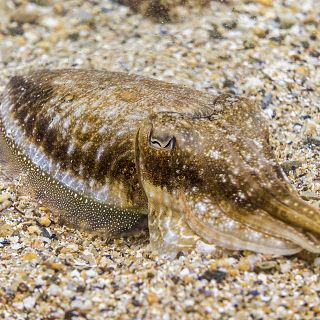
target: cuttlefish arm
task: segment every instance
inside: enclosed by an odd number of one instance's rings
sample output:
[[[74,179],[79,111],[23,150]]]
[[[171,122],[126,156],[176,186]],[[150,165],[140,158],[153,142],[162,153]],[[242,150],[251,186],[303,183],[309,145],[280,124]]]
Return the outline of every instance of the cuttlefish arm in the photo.
[[[302,251],[301,247],[290,241],[282,238],[270,235],[274,233],[261,232],[249,226],[231,218],[216,206],[210,206],[210,215],[216,217],[210,221],[205,221],[192,211],[185,194],[180,192],[172,196],[165,190],[156,189],[145,183],[146,190],[149,190],[149,199],[150,209],[149,222],[150,242],[152,247],[160,252],[168,254],[194,248],[195,244],[200,241],[229,250],[248,250],[266,254],[287,255],[291,255]]]

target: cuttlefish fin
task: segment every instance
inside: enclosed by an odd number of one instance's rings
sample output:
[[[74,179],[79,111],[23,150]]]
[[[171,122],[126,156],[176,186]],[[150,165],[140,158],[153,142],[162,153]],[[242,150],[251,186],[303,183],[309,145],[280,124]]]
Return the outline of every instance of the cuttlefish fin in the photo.
[[[19,179],[19,183],[17,187],[19,192],[28,195],[36,201],[40,201],[54,212],[60,223],[76,228],[99,234],[108,237],[131,233],[146,226],[147,217],[137,209],[129,208],[119,208],[113,205],[96,200],[82,192],[77,191],[69,188],[36,165],[15,145],[10,137],[6,136],[3,128],[0,122],[0,163],[13,181]]]
[[[20,178],[21,178],[21,174],[23,173],[23,169],[20,163],[16,161],[16,156],[15,158],[13,151],[12,153],[13,144],[10,149],[10,147],[8,143],[2,123],[0,122],[0,159],[1,173],[5,178],[11,182]]]

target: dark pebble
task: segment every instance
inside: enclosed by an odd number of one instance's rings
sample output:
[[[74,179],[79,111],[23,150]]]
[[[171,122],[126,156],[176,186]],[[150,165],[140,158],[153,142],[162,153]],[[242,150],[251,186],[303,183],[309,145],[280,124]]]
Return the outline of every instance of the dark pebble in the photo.
[[[220,39],[222,38],[222,34],[219,30],[217,25],[213,24],[212,25],[212,29],[208,31],[209,33],[209,37],[212,39]]]
[[[10,35],[15,36],[22,35],[24,34],[24,30],[22,26],[23,25],[18,24],[20,25],[9,27],[8,26],[8,31]]]
[[[194,309],[195,308],[191,306],[187,306],[185,309],[186,314],[187,313],[191,313],[195,311]]]
[[[265,109],[272,103],[272,97],[273,99],[272,93],[268,93],[266,94],[265,94],[262,100],[262,108]]]
[[[251,49],[255,48],[256,44],[256,42],[252,39],[245,39],[243,43],[244,49]]]
[[[163,35],[168,35],[169,33],[166,27],[165,29],[163,26],[160,26],[160,34]],[[141,39],[141,36],[140,37]]]
[[[135,282],[134,285],[135,287],[139,288],[144,284],[143,281],[137,281],[139,282]]]
[[[19,283],[19,284],[17,288],[17,291],[21,293],[24,293],[29,291],[29,288],[27,284],[23,282]]]
[[[171,279],[174,284],[176,284],[180,281],[180,277],[176,276],[172,276]]]
[[[84,293],[86,291],[86,287],[82,285],[79,285],[76,289],[77,292],[80,293]]]
[[[317,38],[316,34],[312,34],[310,37],[311,40],[317,40]]]
[[[186,255],[181,251],[179,251],[176,256],[176,259],[180,259],[178,258],[183,257]]]
[[[226,79],[223,84],[223,88],[227,88],[229,89],[228,92],[232,94],[236,94],[237,93],[237,89],[235,85],[235,82],[231,80]]]
[[[137,307],[143,306],[142,305],[142,303],[136,299],[134,297],[132,300],[132,304]]]
[[[0,238],[0,245],[5,246],[5,245],[9,245],[10,244],[10,240],[9,240],[5,238]]]
[[[110,8],[102,7],[101,12],[104,13],[108,13],[113,11],[113,8]]]
[[[290,171],[293,171],[300,167],[301,167],[302,163],[301,161],[286,161],[282,163],[281,166],[284,172],[288,175]]]
[[[315,50],[314,50],[310,52],[310,56],[317,58],[319,58],[320,56],[320,52]]]
[[[235,86],[235,82],[231,80],[227,79],[226,79],[223,84],[223,88],[228,88],[233,87]]]
[[[212,271],[211,270],[207,270],[199,277],[199,281],[200,280],[204,279],[208,281],[214,280],[218,283],[220,283],[226,278],[227,274],[226,272],[220,270],[216,270]]]
[[[284,37],[282,36],[279,36],[275,37],[271,37],[270,40],[276,42],[281,43],[284,39]]]
[[[72,41],[77,41],[78,40],[80,36],[79,33],[75,32],[70,34],[69,33],[68,38]]]
[[[37,221],[37,225],[41,231],[41,235],[44,237],[51,239],[57,239],[56,234],[55,234],[50,231],[50,229],[44,227],[38,222]]]
[[[237,27],[237,22],[233,20],[231,21],[226,21],[223,23],[222,24],[225,29],[229,29],[229,30],[233,29]]]
[[[318,146],[320,146],[320,137],[308,137],[304,140],[304,144]]]
[[[80,314],[74,310],[69,310],[65,312],[64,316],[64,320],[71,320],[78,316]]]
[[[255,297],[259,295],[260,294],[257,290],[253,290],[249,292],[249,294]]]

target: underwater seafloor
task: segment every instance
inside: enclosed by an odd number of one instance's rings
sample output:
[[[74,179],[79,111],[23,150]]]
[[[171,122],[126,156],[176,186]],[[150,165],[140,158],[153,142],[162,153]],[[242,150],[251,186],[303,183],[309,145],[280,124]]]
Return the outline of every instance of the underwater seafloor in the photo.
[[[11,75],[34,68],[91,68],[136,73],[204,90],[212,93],[231,92],[244,95],[256,101],[270,119],[271,141],[277,156],[292,183],[302,196],[317,207],[320,203],[320,1],[269,0],[213,2],[199,14],[182,10],[180,21],[174,24],[156,23],[111,0],[94,1],[0,0],[0,91]],[[188,255],[180,254],[173,260],[166,260],[149,251],[147,235],[109,241],[58,225],[49,219],[47,210],[24,195],[19,195],[5,177],[5,168],[1,168],[0,189],[0,319],[265,319],[320,319],[320,257],[311,262],[295,257],[276,257],[246,252],[229,252],[217,258],[212,254],[193,252]]]

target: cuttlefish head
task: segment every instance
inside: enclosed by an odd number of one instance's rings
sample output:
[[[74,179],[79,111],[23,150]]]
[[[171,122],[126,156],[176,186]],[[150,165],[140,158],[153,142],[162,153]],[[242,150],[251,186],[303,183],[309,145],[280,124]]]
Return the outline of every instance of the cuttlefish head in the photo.
[[[290,185],[287,178],[277,162],[269,145],[266,123],[257,107],[246,99],[221,95],[215,102],[210,112],[195,114],[164,112],[154,114],[140,126],[136,139],[136,159],[140,180],[147,197],[150,212],[149,221],[150,238],[152,246],[161,251],[175,251],[194,247],[198,241],[234,250],[249,250],[270,254],[287,255],[294,254],[304,249],[314,253],[320,253],[320,211],[302,200]]]

